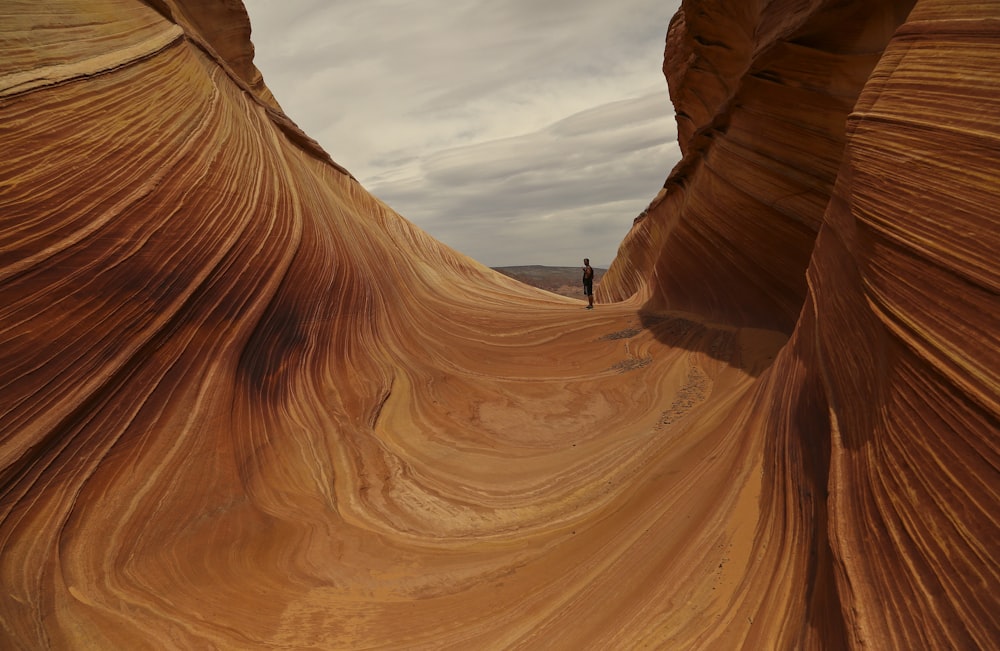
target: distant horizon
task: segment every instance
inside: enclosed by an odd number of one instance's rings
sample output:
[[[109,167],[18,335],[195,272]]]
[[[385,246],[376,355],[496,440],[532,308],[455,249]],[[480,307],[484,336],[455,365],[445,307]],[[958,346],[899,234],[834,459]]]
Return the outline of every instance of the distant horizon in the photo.
[[[490,268],[495,269],[511,269],[516,268],[539,267],[557,269],[563,269],[578,268],[582,267],[582,260],[580,265],[555,265],[533,264],[498,265],[491,265]],[[609,268],[609,264],[596,264],[592,263],[591,266],[596,270],[606,270]]]

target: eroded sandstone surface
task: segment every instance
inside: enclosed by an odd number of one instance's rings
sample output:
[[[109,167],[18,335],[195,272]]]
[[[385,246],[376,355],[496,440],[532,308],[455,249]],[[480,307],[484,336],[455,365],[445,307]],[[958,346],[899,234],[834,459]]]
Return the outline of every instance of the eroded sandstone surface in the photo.
[[[600,287],[598,309],[517,283],[434,241],[368,192],[286,116],[253,65],[249,20],[238,2],[57,0],[3,3],[0,18],[0,642],[2,648],[629,649],[979,649],[999,646],[1000,322],[997,210],[1000,194],[1000,14],[994,3],[687,0],[669,27],[664,64],[685,156],[628,234]]]

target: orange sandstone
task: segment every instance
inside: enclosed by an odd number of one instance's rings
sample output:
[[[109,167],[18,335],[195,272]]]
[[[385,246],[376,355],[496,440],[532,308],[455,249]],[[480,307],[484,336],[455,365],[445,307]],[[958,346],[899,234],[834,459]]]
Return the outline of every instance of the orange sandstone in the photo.
[[[669,30],[664,68],[677,111],[683,159],[628,234],[601,285],[599,309],[526,287],[442,246],[372,196],[287,118],[253,66],[247,14],[237,2],[58,0],[6,3],[0,30],[0,481],[0,645],[4,648],[363,648],[974,649],[1000,646],[998,554],[1000,311],[995,208],[1000,204],[1000,16],[988,2],[685,2]]]

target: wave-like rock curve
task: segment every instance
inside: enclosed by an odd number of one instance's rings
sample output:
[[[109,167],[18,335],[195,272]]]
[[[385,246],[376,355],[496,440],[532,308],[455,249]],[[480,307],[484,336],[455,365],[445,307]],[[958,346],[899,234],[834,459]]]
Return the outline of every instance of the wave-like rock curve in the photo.
[[[601,286],[599,309],[521,285],[436,242],[376,199],[285,116],[253,65],[247,12],[236,2],[58,1],[8,5],[0,25],[0,371],[0,646],[7,648],[987,648],[1000,644],[997,549],[999,341],[996,207],[1000,173],[996,49],[1000,20],[988,3],[685,2],[669,29],[666,64],[684,157],[628,236]]]

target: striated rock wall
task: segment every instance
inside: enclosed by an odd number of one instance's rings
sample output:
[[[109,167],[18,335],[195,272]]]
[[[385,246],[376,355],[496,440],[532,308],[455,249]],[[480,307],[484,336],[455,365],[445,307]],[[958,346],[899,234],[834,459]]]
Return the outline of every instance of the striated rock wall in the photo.
[[[601,293],[609,300],[619,300],[637,291],[648,292],[649,307],[691,310],[729,321],[792,331],[806,294],[805,270],[839,169],[845,143],[845,120],[892,34],[914,2],[835,3],[817,2],[683,3],[668,37],[664,68],[677,116],[679,142],[684,157],[671,173],[661,193],[625,239],[616,265]]]
[[[922,1],[873,3],[761,3],[685,2],[670,28],[664,70],[672,89],[684,157],[649,210],[635,222],[600,290],[607,301],[638,291],[648,310],[684,309],[730,323],[763,323],[794,332],[749,407],[764,417],[766,483],[755,545],[774,557],[747,587],[750,649],[777,639],[781,648],[987,648],[997,645],[997,517],[1000,357],[996,206],[1000,205],[1000,141],[997,60],[1000,13],[990,4]],[[786,604],[781,610],[760,608],[769,602]],[[808,546],[808,559],[794,552]]]
[[[631,231],[601,284],[599,309],[521,285],[439,244],[373,197],[284,115],[254,67],[246,11],[236,2],[57,0],[7,3],[0,9],[0,647],[13,649],[528,648],[836,649],[989,648],[1000,645],[998,557],[998,229],[1000,16],[989,2],[684,2],[668,33],[666,69],[685,157]]]

